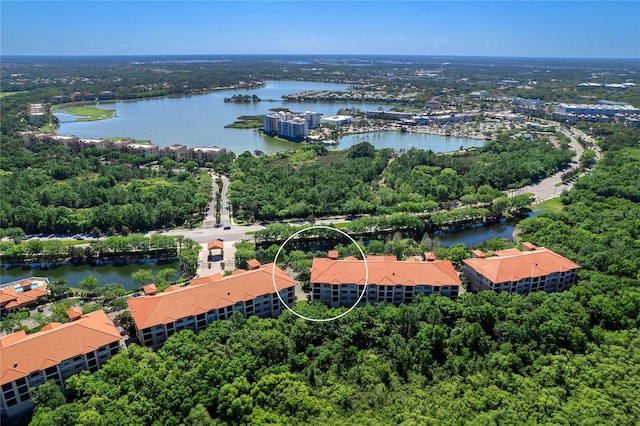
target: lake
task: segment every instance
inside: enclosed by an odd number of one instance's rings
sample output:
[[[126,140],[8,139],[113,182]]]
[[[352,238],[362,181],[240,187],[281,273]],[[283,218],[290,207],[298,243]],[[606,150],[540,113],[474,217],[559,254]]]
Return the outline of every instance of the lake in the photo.
[[[4,284],[10,282],[25,279],[33,276],[46,277],[51,281],[63,278],[67,278],[67,285],[71,287],[79,288],[79,282],[89,275],[94,275],[98,280],[101,287],[107,284],[114,283],[122,284],[127,290],[132,290],[140,287],[138,284],[134,283],[131,277],[132,273],[140,269],[146,269],[151,270],[154,276],[161,270],[167,268],[175,269],[177,272],[176,276],[169,278],[174,280],[180,277],[182,273],[181,265],[179,261],[171,261],[169,262],[157,262],[135,263],[124,265],[111,265],[113,264],[95,266],[91,265],[65,265],[52,268],[28,268],[14,267],[9,269],[2,267],[0,277],[0,284]]]
[[[161,147],[177,144],[193,147],[217,145],[239,154],[245,151],[253,152],[257,150],[268,153],[295,149],[299,144],[266,136],[255,130],[239,129],[224,129],[225,125],[231,124],[241,115],[263,115],[275,108],[288,108],[294,112],[315,111],[327,116],[335,115],[340,108],[355,108],[365,111],[381,108],[388,110],[390,105],[355,103],[310,103],[286,102],[281,99],[282,95],[293,94],[309,90],[324,90],[343,91],[349,86],[342,84],[288,81],[266,81],[264,87],[251,89],[217,91],[208,94],[95,104],[99,108],[116,109],[117,117],[105,120],[88,122],[76,122],[77,117],[59,111],[54,114],[60,120],[59,135],[73,135],[83,138],[131,137],[137,139],[150,140]],[[464,147],[482,146],[484,142],[478,140],[396,132],[379,132],[367,134],[354,135],[343,138],[337,148],[342,150],[362,141],[368,141],[377,148],[409,149],[413,146],[438,152],[452,151]],[[237,103],[225,103],[224,99],[236,94],[256,95],[265,101],[251,104]]]

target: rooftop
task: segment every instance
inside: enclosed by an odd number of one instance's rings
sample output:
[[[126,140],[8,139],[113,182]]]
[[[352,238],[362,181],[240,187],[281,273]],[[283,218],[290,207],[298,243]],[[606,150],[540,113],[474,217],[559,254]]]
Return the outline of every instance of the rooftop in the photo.
[[[0,290],[0,305],[4,305],[5,309],[9,310],[16,307],[28,305],[34,302],[39,298],[47,295],[47,279],[26,279],[15,283],[3,286]]]
[[[235,303],[248,301],[262,295],[274,293],[272,274],[273,264],[267,264],[257,269],[223,277],[218,274],[191,280],[191,285],[168,292],[134,298],[127,300],[134,322],[139,330],[147,328],[155,325],[171,323],[181,318],[201,314],[212,310],[234,305]],[[278,291],[293,286],[297,283],[276,266],[275,271],[275,279]]]
[[[461,281],[451,262],[446,260],[437,260],[426,262],[409,262],[397,261],[394,256],[375,256],[367,258],[368,274],[368,284],[385,285],[403,285],[407,286],[420,285],[446,286],[453,285],[457,286],[461,285]],[[311,283],[346,284],[355,284],[364,285],[365,279],[365,269],[363,260],[352,259],[336,260],[326,258],[314,258],[311,270]]]
[[[492,257],[464,259],[464,263],[494,283],[518,281],[525,278],[534,278],[548,275],[552,273],[561,272],[579,268],[579,265],[548,249],[541,247],[526,251],[521,251],[514,249],[496,251]]]
[[[102,310],[98,310],[66,324],[50,323],[39,332],[29,335],[21,331],[0,338],[0,386],[36,372],[58,364],[65,360],[94,351],[98,348],[120,340],[120,335],[113,323]]]

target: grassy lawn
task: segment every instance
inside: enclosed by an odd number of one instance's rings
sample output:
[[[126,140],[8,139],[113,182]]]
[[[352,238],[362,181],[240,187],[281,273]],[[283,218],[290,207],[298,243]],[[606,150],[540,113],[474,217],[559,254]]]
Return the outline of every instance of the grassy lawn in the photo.
[[[88,244],[94,241],[94,240],[91,239],[87,240],[77,240],[73,239],[75,240],[63,240],[62,243],[63,246],[71,246],[75,245]]]
[[[539,204],[537,204],[533,206],[537,209],[543,209],[547,211],[558,211],[562,210],[564,206],[561,202],[560,197],[556,197],[551,199],[546,200]]]
[[[93,121],[111,118],[116,117],[115,110],[95,108],[91,107],[78,106],[62,110],[62,112],[73,115],[80,116],[76,121]]]
[[[5,98],[3,97],[9,96],[20,92],[1,92],[0,95],[0,99]]]

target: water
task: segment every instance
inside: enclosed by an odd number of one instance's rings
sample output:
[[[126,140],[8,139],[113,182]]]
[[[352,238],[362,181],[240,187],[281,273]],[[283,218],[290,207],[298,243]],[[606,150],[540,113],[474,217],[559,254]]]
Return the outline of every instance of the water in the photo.
[[[253,152],[257,150],[267,153],[295,149],[298,144],[265,136],[255,130],[241,129],[224,129],[225,125],[231,124],[241,115],[263,115],[275,108],[288,108],[294,112],[315,111],[327,116],[335,115],[340,108],[355,108],[365,111],[381,108],[388,109],[390,105],[351,103],[303,103],[282,101],[281,96],[311,90],[325,90],[344,91],[348,86],[343,84],[287,81],[267,81],[262,88],[220,91],[202,95],[95,104],[100,108],[115,109],[118,117],[105,120],[89,122],[76,122],[77,117],[59,112],[54,113],[61,123],[57,133],[61,135],[73,135],[83,138],[131,137],[137,139],[150,140],[162,148],[176,143],[191,147],[216,145],[239,154],[245,151]],[[484,141],[395,132],[380,132],[376,133],[351,136],[343,138],[338,148],[347,148],[354,144],[365,140],[380,148],[408,149],[413,146],[422,147],[438,152],[456,150],[460,147],[481,146]],[[253,104],[225,103],[224,98],[234,94],[251,95],[255,94],[264,101]]]
[[[362,142],[368,142],[378,149],[391,147],[397,150],[415,148],[427,150],[431,150],[434,152],[449,152],[458,150],[461,146],[465,148],[483,146],[484,141],[480,140],[453,138],[430,134],[422,134],[399,132],[379,132],[359,134],[346,136],[341,139],[338,148],[345,149]]]
[[[154,278],[161,269],[171,268],[177,271],[177,275],[169,279],[174,280],[180,277],[182,273],[180,261],[172,261],[170,262],[157,262],[136,263],[124,265],[102,265],[98,266],[88,265],[64,265],[49,269],[37,268],[31,268],[27,269],[19,267],[9,268],[2,268],[0,276],[0,284],[4,284],[10,282],[25,279],[33,276],[48,277],[50,281],[66,278],[68,286],[72,287],[79,288],[79,282],[89,275],[94,275],[98,280],[101,287],[107,284],[113,283],[122,284],[126,289],[131,290],[139,288],[138,284],[134,283],[131,277],[132,273],[140,269],[147,269],[153,271]]]
[[[440,231],[428,234],[429,239],[438,241],[441,247],[449,247],[455,244],[461,243],[470,246],[481,243],[493,238],[498,238],[513,239],[513,234],[516,230],[517,220],[505,221],[487,226],[483,226],[479,225],[461,230],[455,231]],[[544,210],[536,210],[529,213],[527,217],[532,217],[542,212]]]

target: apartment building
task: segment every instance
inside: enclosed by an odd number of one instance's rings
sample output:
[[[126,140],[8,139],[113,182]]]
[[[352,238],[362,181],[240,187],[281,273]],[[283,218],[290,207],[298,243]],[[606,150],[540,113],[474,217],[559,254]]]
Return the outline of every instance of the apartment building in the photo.
[[[304,139],[308,134],[308,126],[307,122],[304,118],[300,117],[295,117],[295,118],[284,120],[278,120],[278,128],[277,132],[278,136],[294,141],[300,141]]]
[[[523,250],[512,249],[496,251],[493,256],[488,257],[482,251],[476,250],[472,252],[473,258],[464,260],[465,267],[464,273],[469,281],[470,289],[476,291],[491,290],[522,294],[543,290],[549,292],[563,291],[575,284],[579,265],[548,249],[536,246],[530,243],[523,243]]]
[[[305,138],[308,134],[308,130],[319,127],[322,114],[310,111],[306,111],[301,114],[296,114],[288,112],[281,111],[274,113],[263,115],[263,133],[270,135],[276,135],[290,140],[299,141]]]
[[[47,121],[48,117],[48,106],[45,104],[38,103],[40,104],[28,104],[26,114],[28,121],[42,122]]]
[[[30,389],[42,384],[48,380],[53,380],[62,388],[67,378],[84,370],[94,371],[120,350],[120,335],[113,323],[102,310],[83,315],[76,315],[76,311],[72,309],[75,320],[65,324],[51,323],[43,327],[39,332],[28,335],[22,330],[0,338],[0,384],[2,391],[0,395],[0,414],[3,421],[28,412],[33,408]]]
[[[188,151],[188,158],[193,160],[202,165],[207,162],[211,162],[217,157],[226,153],[226,149],[221,147],[214,146],[212,147],[200,147],[190,148]]]
[[[184,145],[178,144],[174,144],[167,147],[163,148],[161,153],[163,157],[167,157],[178,162],[182,162],[188,159],[188,148]]]
[[[46,278],[35,277],[3,285],[0,289],[0,317],[27,307],[37,304],[40,299],[48,295],[48,287],[49,280]]]
[[[274,276],[278,293],[288,306],[295,302],[295,281],[277,267],[272,276],[273,264],[261,265],[252,263],[256,269],[246,271],[237,269],[232,275],[224,277],[220,274],[191,280],[189,286],[177,288],[157,294],[150,290],[147,295],[127,300],[134,322],[137,336],[142,346],[160,347],[173,333],[186,329],[196,332],[203,330],[212,322],[219,319],[227,319],[236,311],[245,316],[256,315],[260,317],[275,317],[285,308],[276,294],[273,281]]]
[[[447,260],[436,260],[432,253],[427,253],[424,257],[430,260],[414,259],[399,262],[395,256],[367,256],[368,277],[366,291],[359,304],[384,302],[396,304],[412,303],[418,294],[439,294],[449,297],[457,297],[461,292],[461,281],[451,262]],[[357,258],[349,257],[342,260],[337,260],[337,253],[331,251],[328,258],[317,258],[313,260],[311,272],[312,300],[322,302],[332,307],[349,307],[354,305],[363,292],[365,279],[365,263]]]

